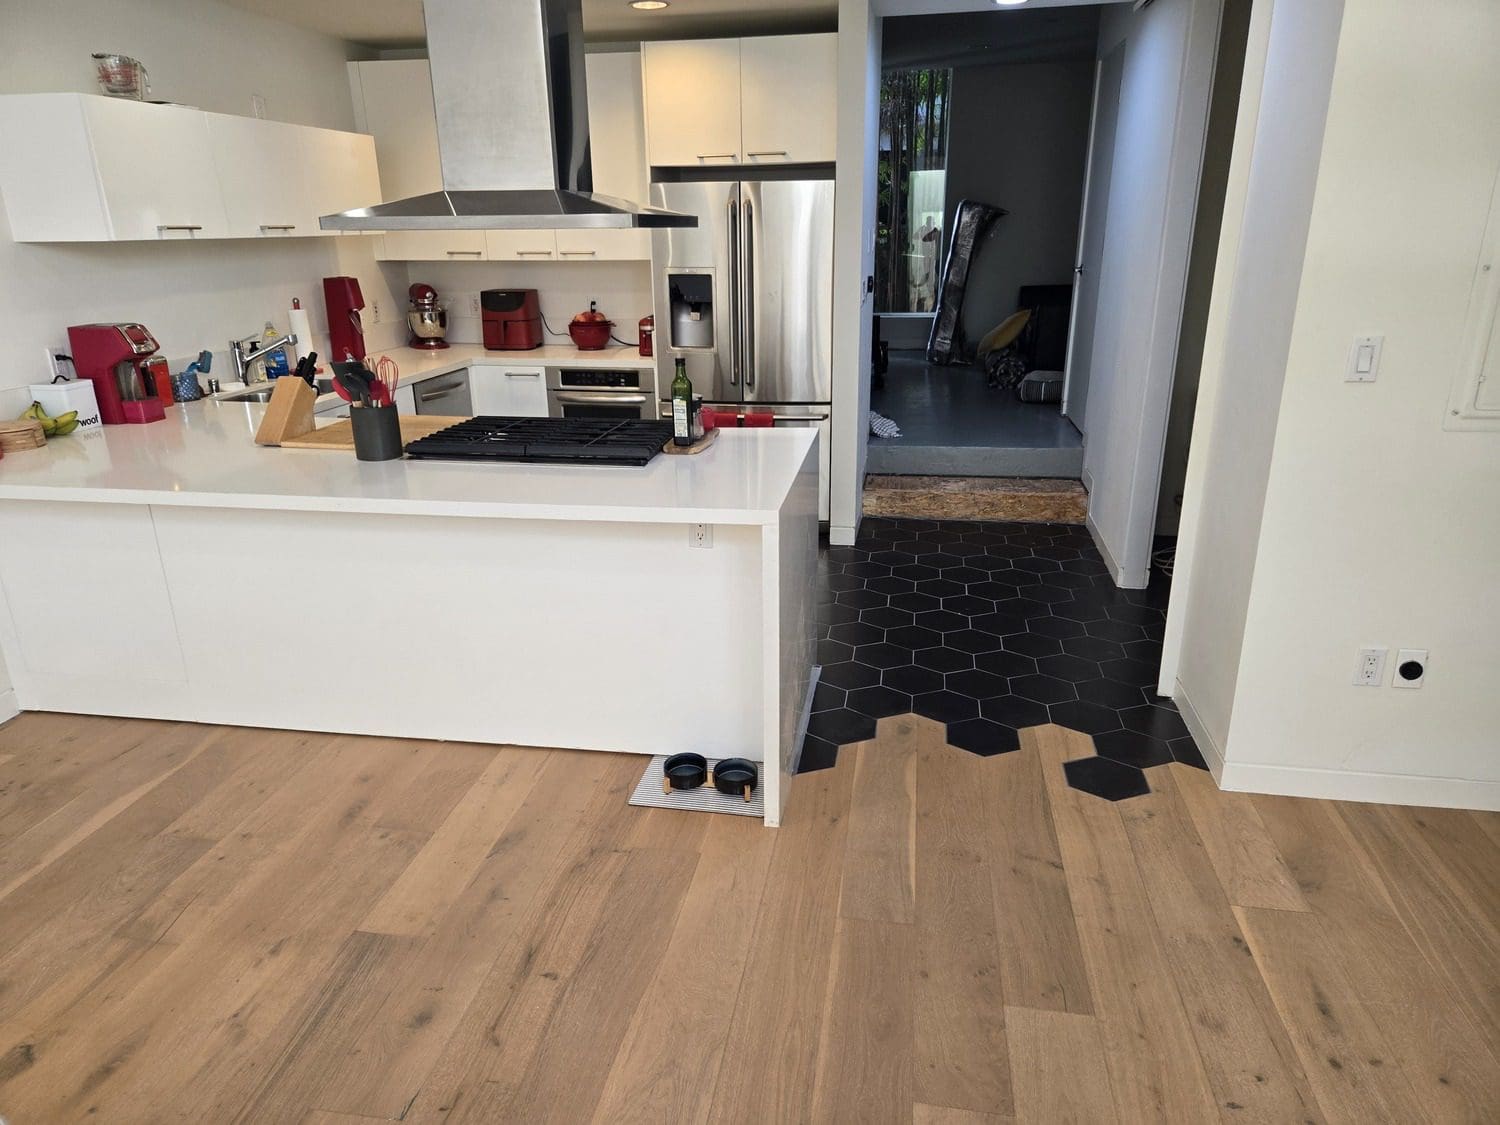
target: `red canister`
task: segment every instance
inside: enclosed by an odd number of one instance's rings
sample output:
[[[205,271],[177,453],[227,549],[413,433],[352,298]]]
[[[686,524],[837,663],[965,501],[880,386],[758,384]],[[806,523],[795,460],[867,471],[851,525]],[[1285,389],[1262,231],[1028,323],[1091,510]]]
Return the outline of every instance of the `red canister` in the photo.
[[[654,353],[653,347],[654,329],[654,315],[649,315],[641,318],[638,325],[639,355],[643,357],[651,357]]]

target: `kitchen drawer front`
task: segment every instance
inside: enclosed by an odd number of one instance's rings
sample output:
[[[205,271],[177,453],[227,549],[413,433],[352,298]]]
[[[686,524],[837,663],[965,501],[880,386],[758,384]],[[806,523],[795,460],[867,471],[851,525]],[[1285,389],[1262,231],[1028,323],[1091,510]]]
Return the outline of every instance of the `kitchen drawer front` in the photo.
[[[380,260],[409,261],[485,261],[485,231],[448,231],[412,231],[386,232],[381,237],[381,244],[376,256]]]
[[[548,261],[558,259],[558,250],[555,234],[552,230],[524,230],[491,230],[483,232],[487,258],[491,261]]]
[[[555,232],[556,247],[559,260],[577,262],[616,260],[651,260],[651,233],[649,229],[560,229]]]
[[[474,414],[471,400],[469,370],[463,369],[428,379],[414,385],[415,409],[416,414],[442,415],[467,418]]]
[[[482,365],[470,369],[470,390],[474,414],[519,417],[546,417],[548,413],[548,400],[544,368]]]

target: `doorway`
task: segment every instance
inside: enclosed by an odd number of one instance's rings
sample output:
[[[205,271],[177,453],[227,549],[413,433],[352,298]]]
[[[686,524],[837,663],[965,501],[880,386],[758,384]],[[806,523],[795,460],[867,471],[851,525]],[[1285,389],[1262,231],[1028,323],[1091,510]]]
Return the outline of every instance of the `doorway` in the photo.
[[[876,368],[870,408],[899,427],[900,437],[871,436],[866,469],[876,475],[1079,479],[1084,458],[1081,431],[1062,414],[1061,396],[1074,294],[1073,279],[1088,157],[1099,11],[1087,5],[1013,13],[983,12],[887,18],[883,33],[876,259]],[[942,288],[945,264],[952,270],[965,245],[955,237],[960,203],[984,204],[992,221],[972,247],[962,293]],[[942,300],[957,308],[950,335],[933,336],[934,306]],[[1016,332],[992,335],[1009,321]]]

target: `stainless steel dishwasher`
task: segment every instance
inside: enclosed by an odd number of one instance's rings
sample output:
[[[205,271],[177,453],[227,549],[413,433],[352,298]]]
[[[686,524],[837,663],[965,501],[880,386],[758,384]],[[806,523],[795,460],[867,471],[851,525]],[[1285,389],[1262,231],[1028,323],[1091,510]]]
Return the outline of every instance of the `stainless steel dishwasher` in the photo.
[[[416,414],[462,417],[468,418],[473,415],[468,368],[429,379],[414,386]]]

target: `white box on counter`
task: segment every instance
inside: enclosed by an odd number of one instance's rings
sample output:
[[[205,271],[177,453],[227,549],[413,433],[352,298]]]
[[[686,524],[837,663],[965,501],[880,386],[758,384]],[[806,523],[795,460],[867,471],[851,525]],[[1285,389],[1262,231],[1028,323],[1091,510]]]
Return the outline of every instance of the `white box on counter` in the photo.
[[[69,381],[29,385],[28,389],[34,402],[39,403],[49,416],[56,417],[71,411],[77,411],[80,430],[100,427],[102,422],[92,381],[82,379]]]

